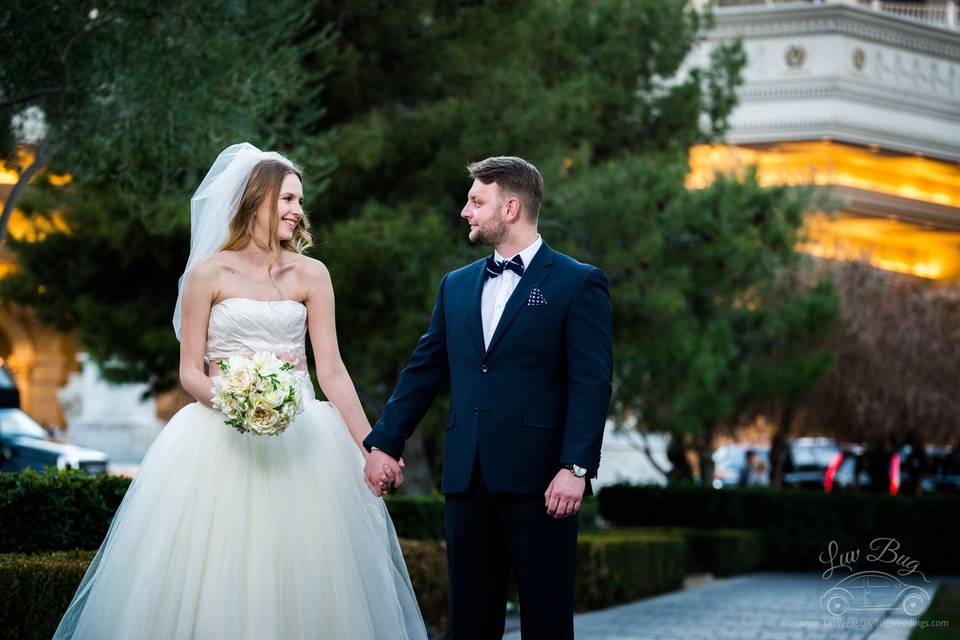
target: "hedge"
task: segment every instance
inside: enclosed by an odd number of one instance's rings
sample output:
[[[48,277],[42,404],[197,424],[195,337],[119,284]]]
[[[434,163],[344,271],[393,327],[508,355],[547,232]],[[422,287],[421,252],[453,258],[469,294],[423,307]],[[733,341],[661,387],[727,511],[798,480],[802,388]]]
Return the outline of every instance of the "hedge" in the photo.
[[[686,573],[684,540],[676,536],[630,531],[582,533],[578,539],[577,558],[577,579],[575,599],[576,611],[586,611],[600,609],[681,588]]]
[[[628,531],[602,534],[583,533],[578,541],[576,606],[579,611],[601,608],[674,589],[681,585],[684,573],[684,547],[681,539],[660,534]],[[0,582],[4,587],[0,592],[0,639],[47,639],[51,637],[96,551],[61,552],[40,554],[0,554]],[[447,577],[444,542],[401,539],[400,543],[424,619],[435,632],[442,633],[447,624]]]
[[[0,636],[3,640],[36,639],[50,640],[84,574],[89,563],[95,555],[96,551],[74,551],[70,552],[55,552],[39,556],[21,555],[0,555],[0,584],[4,585],[0,593]]]
[[[50,639],[59,623],[96,551],[63,551],[41,554],[0,554],[0,582],[3,586],[0,596],[0,640],[29,639]],[[447,583],[445,553],[442,543],[411,540],[400,540],[401,545],[424,619],[436,632],[445,629],[447,622]]]
[[[882,550],[879,546],[871,551],[870,545],[875,539],[893,538],[899,544],[898,559],[902,561],[917,560],[919,570],[927,573],[960,573],[960,546],[956,545],[955,517],[960,511],[960,494],[929,494],[918,497],[846,492],[828,494],[811,490],[759,488],[719,490],[693,486],[661,487],[616,485],[603,488],[598,495],[600,516],[615,527],[661,526],[706,529],[752,529],[762,532],[765,548],[763,568],[778,570],[824,570],[828,547],[833,540],[839,553],[860,549],[862,557]],[[886,558],[893,558],[893,548],[883,553]]]
[[[677,537],[683,540],[685,549],[685,563],[687,573],[710,573],[716,576],[729,576],[757,570],[763,567],[765,556],[765,544],[762,532],[756,530],[651,527],[632,529],[614,529],[610,531],[623,531]]]
[[[18,552],[23,553],[98,548],[107,532],[111,520],[131,482],[129,478],[104,475],[90,476],[78,471],[61,471],[51,470],[41,473],[31,469],[18,473],[0,472],[0,553]],[[399,537],[424,540],[442,540],[444,536],[443,496],[436,495],[427,497],[388,496],[385,500]],[[584,500],[580,516],[581,531],[596,530],[597,503],[593,496]]]
[[[24,552],[81,549],[94,549],[99,547],[130,483],[128,478],[103,475],[90,476],[80,471],[48,471],[42,473],[29,469],[18,473],[0,472],[0,552]]]

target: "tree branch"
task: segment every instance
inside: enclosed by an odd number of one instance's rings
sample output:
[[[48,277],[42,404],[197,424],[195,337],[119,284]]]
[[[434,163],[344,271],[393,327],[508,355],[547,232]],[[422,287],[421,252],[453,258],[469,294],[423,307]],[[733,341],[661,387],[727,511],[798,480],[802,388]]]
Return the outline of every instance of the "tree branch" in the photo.
[[[666,478],[669,474],[669,470],[660,465],[653,455],[651,447],[647,438],[647,434],[634,426],[630,427],[625,426],[621,431],[626,438],[627,443],[630,447],[644,455],[651,467]],[[634,441],[634,437],[638,437],[643,442],[639,443]]]
[[[68,90],[64,87],[50,87],[39,89],[35,91],[8,99],[0,101],[0,109],[5,109],[20,103],[29,101],[35,98],[50,95],[66,94]]]
[[[41,144],[37,146],[33,162],[20,176],[3,205],[2,214],[0,214],[0,242],[4,241],[7,236],[8,224],[16,203],[25,188],[34,175],[47,165],[56,150],[52,147]]]

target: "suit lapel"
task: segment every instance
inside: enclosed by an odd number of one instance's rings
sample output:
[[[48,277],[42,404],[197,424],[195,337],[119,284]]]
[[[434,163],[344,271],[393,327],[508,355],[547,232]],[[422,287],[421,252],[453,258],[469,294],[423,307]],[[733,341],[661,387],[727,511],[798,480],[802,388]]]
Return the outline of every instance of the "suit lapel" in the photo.
[[[486,352],[489,353],[495,346],[500,338],[506,331],[521,309],[525,306],[531,290],[539,286],[550,272],[553,262],[553,251],[544,241],[508,300]],[[481,329],[481,345],[482,343],[482,327]]]
[[[477,346],[481,354],[485,353],[482,323],[482,311],[481,307],[482,293],[485,281],[484,265],[485,261],[480,261],[475,270],[476,272],[472,278],[471,303],[469,307],[469,318],[470,330],[473,335]]]

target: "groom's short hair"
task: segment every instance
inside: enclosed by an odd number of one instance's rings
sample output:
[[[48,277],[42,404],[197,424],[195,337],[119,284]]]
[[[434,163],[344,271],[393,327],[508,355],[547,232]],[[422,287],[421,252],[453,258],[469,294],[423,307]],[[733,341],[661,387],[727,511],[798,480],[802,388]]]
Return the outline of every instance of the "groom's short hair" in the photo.
[[[469,175],[485,184],[496,182],[501,189],[519,197],[528,218],[534,223],[538,218],[540,206],[543,195],[543,179],[541,173],[533,164],[519,157],[507,156],[497,156],[468,164],[467,168]]]

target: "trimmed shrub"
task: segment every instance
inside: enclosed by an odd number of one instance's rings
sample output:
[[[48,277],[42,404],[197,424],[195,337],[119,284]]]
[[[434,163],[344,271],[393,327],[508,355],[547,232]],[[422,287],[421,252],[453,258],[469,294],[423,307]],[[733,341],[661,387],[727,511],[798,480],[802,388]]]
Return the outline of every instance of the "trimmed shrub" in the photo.
[[[401,545],[407,567],[423,617],[428,627],[437,632],[445,630],[448,624],[448,581],[446,555],[446,547],[444,542],[403,539]]]
[[[709,529],[652,527],[630,529],[614,529],[610,531],[634,531],[640,533],[680,537],[684,541],[686,573],[711,573],[716,576],[728,576],[756,570],[762,568],[765,557],[765,547],[762,532],[751,530],[727,529]]]
[[[728,576],[757,570],[763,566],[765,558],[765,546],[762,533],[754,530],[722,529],[697,529],[688,528],[680,530],[686,546],[687,572],[708,572],[718,576]]]
[[[616,485],[603,488],[598,495],[601,516],[615,527],[664,526],[703,529],[750,529],[762,532],[765,548],[763,568],[779,570],[823,570],[826,565],[819,560],[833,540],[839,552],[861,549],[864,555],[881,549],[870,549],[871,541],[882,538],[895,539],[899,544],[898,554],[916,560],[922,572],[960,573],[960,550],[955,543],[953,519],[960,510],[960,496],[952,494],[930,494],[919,497],[882,495],[845,492],[827,494],[811,490],[759,488],[715,490],[711,488],[684,486],[661,487]],[[894,552],[891,548],[883,556],[892,558]]]
[[[129,478],[104,475],[90,476],[80,471],[58,471],[51,469],[42,473],[31,469],[18,473],[0,472],[0,553],[28,553],[62,550],[99,548],[112,520],[131,482]],[[400,538],[440,541],[444,538],[444,498],[438,495],[420,497],[406,496],[386,496],[385,501]],[[598,508],[596,497],[587,497],[582,504],[580,518],[581,531],[595,531]]]
[[[0,554],[0,584],[4,585],[0,593],[0,640],[48,640],[52,637],[86,570],[96,551],[52,552],[42,555]]]
[[[392,520],[399,536],[403,538],[422,540],[443,540],[445,536],[444,531],[444,501],[442,496],[425,496],[421,497],[407,496],[386,496],[385,500]]]
[[[679,536],[627,530],[581,534],[578,540],[577,557],[577,583],[575,606],[578,611],[595,610],[673,590],[682,586],[685,570],[685,548],[683,540]]]
[[[0,553],[45,551],[98,548],[107,532],[110,522],[130,483],[130,479],[104,475],[90,476],[80,471],[50,471],[42,473],[30,469],[17,473],[0,472]]]
[[[680,537],[636,531],[584,533],[578,539],[576,608],[581,611],[606,607],[678,588],[684,577],[684,544]],[[96,551],[73,551],[38,554],[0,554],[0,582],[4,587],[0,594],[0,639],[46,639],[51,637]],[[400,543],[424,619],[433,632],[442,634],[448,623],[447,574],[444,542],[401,539]]]
[[[0,592],[0,640],[47,640],[53,635],[96,551],[70,551],[39,554],[0,554],[0,583],[4,586]],[[442,632],[447,626],[447,577],[444,543],[412,540],[400,540],[401,546],[424,619],[435,632]]]

